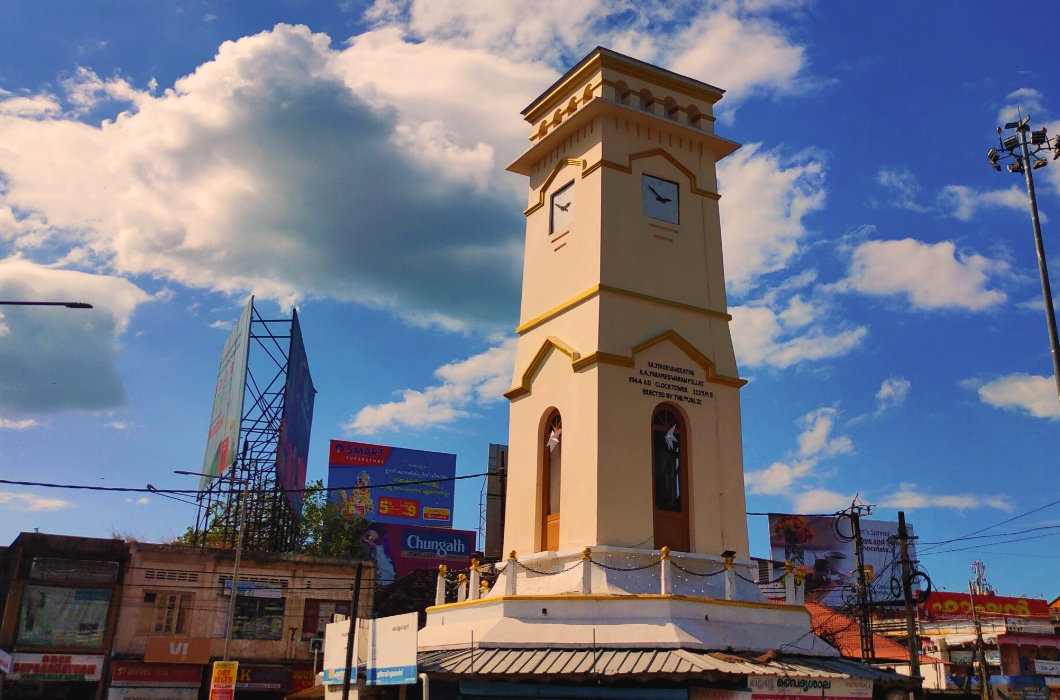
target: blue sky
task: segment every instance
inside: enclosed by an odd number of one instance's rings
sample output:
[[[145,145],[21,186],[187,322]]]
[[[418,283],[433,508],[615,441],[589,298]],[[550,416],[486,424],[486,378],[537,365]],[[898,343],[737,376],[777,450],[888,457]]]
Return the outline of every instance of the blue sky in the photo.
[[[716,131],[746,146],[719,166],[729,301],[741,375],[749,511],[832,511],[859,493],[886,520],[903,508],[925,542],[942,542],[1052,502],[1059,425],[1023,179],[991,170],[984,156],[999,125],[1019,108],[1053,133],[1060,131],[1055,41],[1013,44],[995,7],[987,3],[596,2],[495,3],[490,1],[37,3],[14,0],[0,8],[0,296],[90,299],[95,311],[5,309],[0,324],[0,477],[121,486],[192,487],[171,470],[199,468],[221,345],[248,293],[271,315],[297,305],[318,393],[308,476],[324,477],[328,438],[345,438],[457,453],[460,474],[483,471],[489,442],[504,442],[518,300],[526,182],[502,169],[527,143],[519,110],[593,46],[602,44],[725,88]],[[114,530],[149,538],[172,536],[192,522],[192,508],[166,500],[3,486],[0,490],[0,541],[28,529],[102,536]],[[1060,560],[1051,530],[1045,538],[946,553],[984,540],[938,547],[923,562],[938,585],[962,590],[978,555],[1001,593],[1056,596]],[[1037,171],[1047,251],[1059,251],[1060,166]],[[457,526],[476,527],[479,483],[459,486]],[[1060,523],[1060,507],[1050,507],[992,531],[1001,533]],[[1052,26],[1054,6],[1027,2],[1021,16]],[[752,553],[765,554],[765,519],[751,516]]]

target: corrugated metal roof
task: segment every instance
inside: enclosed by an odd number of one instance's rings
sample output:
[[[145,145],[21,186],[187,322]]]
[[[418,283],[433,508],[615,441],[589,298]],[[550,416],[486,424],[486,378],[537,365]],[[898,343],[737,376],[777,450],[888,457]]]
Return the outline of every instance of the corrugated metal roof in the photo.
[[[547,677],[558,678],[585,675],[651,677],[778,675],[801,677],[857,678],[905,684],[911,680],[888,670],[846,659],[831,657],[781,656],[773,660],[760,662],[732,655],[676,649],[497,649],[488,648],[427,651],[419,653],[419,671],[439,675],[503,677],[510,680],[527,677],[543,680]]]

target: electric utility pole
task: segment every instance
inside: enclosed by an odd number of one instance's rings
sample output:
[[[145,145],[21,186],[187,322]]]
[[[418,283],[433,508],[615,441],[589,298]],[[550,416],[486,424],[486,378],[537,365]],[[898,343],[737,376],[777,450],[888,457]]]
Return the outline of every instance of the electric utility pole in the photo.
[[[916,562],[911,560],[909,552],[909,543],[917,538],[909,536],[904,511],[898,511],[898,535],[900,548],[903,590],[905,609],[910,677],[920,677],[918,627],[916,617],[916,608],[912,588],[912,582]]]
[[[990,684],[988,671],[985,656],[984,640],[983,639],[981,621],[975,605],[974,594],[974,586],[972,582],[969,582],[969,592],[976,638],[976,655],[978,658],[978,672],[980,684],[980,694],[981,700],[992,700],[992,688]]]

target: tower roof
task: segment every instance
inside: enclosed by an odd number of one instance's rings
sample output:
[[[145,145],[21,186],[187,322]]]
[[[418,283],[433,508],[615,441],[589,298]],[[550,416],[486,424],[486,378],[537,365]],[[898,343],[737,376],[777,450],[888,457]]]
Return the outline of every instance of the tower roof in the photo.
[[[541,109],[549,109],[554,101],[568,91],[570,84],[580,82],[583,74],[605,67],[633,77],[637,77],[713,104],[721,99],[725,91],[714,86],[647,63],[601,46],[597,46],[521,112],[527,121],[534,121]]]

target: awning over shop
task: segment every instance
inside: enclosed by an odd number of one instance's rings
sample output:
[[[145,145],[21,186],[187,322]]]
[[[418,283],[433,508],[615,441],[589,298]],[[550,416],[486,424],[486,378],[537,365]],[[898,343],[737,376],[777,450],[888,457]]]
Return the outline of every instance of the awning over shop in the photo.
[[[624,677],[636,680],[664,678],[677,681],[687,677],[705,678],[731,676],[770,675],[813,678],[866,679],[888,685],[915,687],[917,683],[909,678],[888,670],[836,657],[815,657],[778,655],[768,660],[752,660],[729,654],[672,649],[631,650],[626,649],[459,649],[419,652],[419,670],[432,676],[457,678],[488,677],[492,680],[585,680],[593,676]]]

